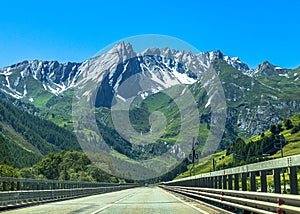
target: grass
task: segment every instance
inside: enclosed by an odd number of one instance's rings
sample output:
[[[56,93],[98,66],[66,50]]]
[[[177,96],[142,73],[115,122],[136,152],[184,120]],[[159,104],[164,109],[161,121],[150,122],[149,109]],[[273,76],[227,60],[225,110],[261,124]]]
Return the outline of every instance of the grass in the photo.
[[[283,148],[283,153],[284,157],[287,156],[295,155],[300,154],[300,141],[296,142],[289,143],[285,146]],[[273,155],[268,158],[281,158],[281,151],[276,152],[274,155]]]
[[[215,167],[217,168],[224,164],[227,164],[232,162],[233,161],[232,156],[226,156],[226,150],[219,152],[200,159],[198,163],[195,164],[192,173],[196,175],[213,171],[212,166],[212,160],[214,157],[215,161]],[[185,172],[179,175],[174,179],[177,179],[182,178],[190,176],[190,170],[192,166],[192,164],[191,163],[188,167],[188,171]]]
[[[199,163],[195,164],[194,170],[194,174],[199,174],[206,173],[212,171],[212,159],[214,156],[216,166],[216,170],[217,169],[225,165],[227,165],[233,162],[233,156],[231,155],[227,155],[226,157],[226,150],[219,152],[209,156],[202,159],[200,159]],[[280,134],[284,135],[285,139],[289,142],[283,147],[283,151],[284,157],[288,156],[300,154],[300,132],[297,132],[293,134],[291,134],[291,130],[292,129],[288,130],[284,129]],[[177,179],[182,178],[190,176],[190,170],[192,166],[191,163],[188,167],[188,171],[185,172],[179,175],[174,179]],[[300,114],[297,114],[289,118],[293,123],[295,125],[300,123]],[[271,159],[277,158],[281,158],[281,151],[279,150],[274,154],[270,156],[265,157],[266,160]],[[253,141],[253,142],[257,141],[261,139],[261,135],[256,135],[246,140],[246,143]],[[263,133],[267,136],[271,135],[270,129]],[[268,182],[271,183],[272,177],[273,176],[268,176]],[[286,178],[287,181],[290,178]],[[283,127],[285,128],[282,122]]]

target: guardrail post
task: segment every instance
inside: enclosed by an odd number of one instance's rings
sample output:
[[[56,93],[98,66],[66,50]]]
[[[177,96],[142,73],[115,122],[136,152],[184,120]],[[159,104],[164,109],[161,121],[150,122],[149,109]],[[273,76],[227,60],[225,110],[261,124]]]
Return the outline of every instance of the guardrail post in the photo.
[[[11,182],[11,191],[14,191],[14,186],[15,186],[14,182]]]
[[[273,171],[274,181],[275,193],[281,193],[281,189],[280,176],[280,169],[274,169]]]
[[[21,190],[26,190],[26,182],[24,181],[22,181]]]
[[[242,173],[242,191],[247,191],[247,173]]]
[[[260,172],[261,189],[261,192],[267,192],[267,178],[266,174],[267,174],[265,170],[264,170]]]
[[[234,190],[239,190],[239,174],[234,174]]]
[[[256,191],[256,172],[251,172],[250,175],[250,191]]]
[[[232,174],[228,175],[228,189],[231,190],[232,190],[232,175],[230,175]]]
[[[17,190],[21,190],[21,185],[19,180],[17,183]]]
[[[214,184],[213,180],[213,177],[210,177],[209,180],[209,188],[213,188],[213,182]]]
[[[218,188],[221,189],[222,189],[222,176],[218,176]]]
[[[297,168],[295,165],[294,167],[290,167],[289,169],[290,171],[289,175],[290,181],[290,193],[293,194],[298,194],[298,185],[297,172]]]
[[[222,176],[223,185],[223,189],[227,189],[227,176],[225,175]]]
[[[7,182],[3,181],[3,191],[6,191],[7,189],[6,183]]]
[[[216,177],[213,177],[213,186],[216,190],[218,187],[218,177],[214,176]]]

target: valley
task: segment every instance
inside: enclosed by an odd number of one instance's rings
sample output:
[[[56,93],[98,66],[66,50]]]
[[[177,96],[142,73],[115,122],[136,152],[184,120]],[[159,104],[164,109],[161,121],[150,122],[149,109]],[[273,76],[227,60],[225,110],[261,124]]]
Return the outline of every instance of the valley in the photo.
[[[191,92],[197,107],[199,127],[196,137],[200,144],[198,151],[201,153],[209,136],[215,134],[211,130],[214,120],[212,98],[217,95],[210,93],[214,86],[214,82],[211,78],[205,82],[201,81],[205,76],[205,72],[210,64],[216,73],[224,91],[226,107],[226,118],[224,132],[220,142],[214,150],[215,154],[224,154],[223,150],[229,151],[238,139],[250,139],[258,142],[263,132],[266,137],[270,135],[269,127],[273,124],[278,124],[291,117],[293,122],[293,126],[298,126],[297,115],[300,111],[300,83],[299,79],[300,68],[292,69],[286,69],[275,66],[268,62],[264,62],[255,69],[251,69],[237,57],[231,57],[224,55],[219,51],[194,54],[188,51],[179,51],[166,48],[150,48],[141,53],[136,53],[130,44],[121,42],[105,53],[80,63],[68,62],[63,64],[56,61],[49,62],[37,60],[23,62],[0,69],[1,111],[1,141],[2,163],[18,168],[31,167],[49,154],[72,150],[81,152],[82,148],[77,140],[79,135],[90,145],[96,145],[100,140],[93,129],[81,128],[79,122],[74,121],[73,113],[76,96],[80,95],[81,101],[94,103],[94,113],[97,127],[102,137],[117,158],[138,164],[145,161],[155,159],[159,162],[161,156],[174,147],[180,139],[180,132],[182,127],[193,126],[183,121],[177,101],[181,97],[179,92],[173,93],[174,97],[168,97],[168,91],[178,91],[180,86],[184,86]],[[111,108],[114,103],[135,96],[129,107],[129,121],[136,134],[131,139],[125,138],[116,129]],[[299,131],[291,134],[291,130],[284,129],[281,133],[289,142],[284,148],[292,147],[286,154],[294,154],[298,152]],[[177,168],[172,156],[165,164],[170,168],[180,169],[179,173],[186,169],[187,163]],[[149,136],[149,141],[145,137],[154,130],[156,125],[158,131],[161,125],[165,126],[154,141]],[[232,158],[229,153],[220,163],[220,167],[229,167]],[[119,170],[114,162],[109,161],[105,163],[97,163],[106,168],[112,163],[111,174]],[[78,87],[83,83],[88,83],[83,94],[78,93]],[[155,115],[158,111],[164,120],[148,120]],[[127,94],[122,91],[128,82],[132,82],[133,86],[126,90]],[[210,169],[199,166],[199,172],[205,172]],[[193,136],[194,130],[187,130],[186,135]],[[277,151],[273,150],[271,157],[278,157]],[[178,159],[182,151],[175,151]],[[208,162],[204,162],[199,165],[209,166]]]

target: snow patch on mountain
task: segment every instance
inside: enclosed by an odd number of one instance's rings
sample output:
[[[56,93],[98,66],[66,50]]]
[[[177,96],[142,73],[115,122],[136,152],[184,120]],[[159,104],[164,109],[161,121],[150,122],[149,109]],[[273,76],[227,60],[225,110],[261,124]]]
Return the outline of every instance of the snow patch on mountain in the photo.
[[[284,76],[282,77],[290,78],[288,74],[286,73],[284,74],[279,74],[279,76]]]
[[[261,75],[277,75],[290,78],[283,68],[278,66],[274,66],[268,62],[264,62],[255,69],[251,69],[237,57],[230,57],[219,51],[201,52],[195,55],[190,51],[181,51],[168,48],[148,48],[142,52],[136,53],[130,43],[120,42],[105,53],[92,58],[82,63],[59,63],[56,61],[44,61],[38,60],[26,61],[7,67],[0,69],[0,90],[18,99],[24,98],[28,96],[31,97],[32,91],[39,87],[57,96],[81,83],[93,82],[99,86],[107,76],[109,85],[115,93],[126,78],[139,72],[146,78],[150,78],[152,82],[156,82],[156,86],[151,89],[153,93],[170,86],[178,84],[192,84],[199,80],[199,75],[207,70],[211,63],[217,60],[223,60],[229,65],[250,76]],[[133,59],[137,61],[129,63]],[[295,75],[295,80],[299,79]],[[36,84],[33,88],[32,84]],[[35,83],[31,80],[37,81]]]
[[[0,79],[2,86],[0,90],[18,99],[25,98],[32,91],[31,87],[35,88],[32,84],[36,85],[40,85],[46,90],[56,95],[57,95],[71,88],[75,85],[75,81],[74,77],[77,77],[77,69],[80,63],[71,63],[69,62],[61,64],[56,61],[45,61],[33,60],[31,61],[26,61],[7,67],[0,69],[0,75],[4,75],[5,79]],[[32,80],[36,80],[34,84]],[[28,87],[28,82],[31,84]]]

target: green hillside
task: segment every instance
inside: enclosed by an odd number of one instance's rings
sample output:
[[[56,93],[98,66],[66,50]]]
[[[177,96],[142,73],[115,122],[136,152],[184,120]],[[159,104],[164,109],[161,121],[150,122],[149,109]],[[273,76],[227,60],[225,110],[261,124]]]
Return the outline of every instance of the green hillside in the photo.
[[[51,152],[57,152],[61,150],[80,150],[80,146],[77,142],[76,136],[71,132],[65,129],[60,127],[52,122],[45,120],[21,110],[3,99],[0,99],[0,142],[1,152],[0,161],[7,164],[19,167],[29,166],[41,159],[44,156]]]
[[[226,150],[221,151],[209,156],[202,159],[195,166],[193,172],[195,174],[199,174],[213,171],[212,164],[213,157],[215,161],[215,170],[222,169],[254,162],[277,158],[281,158],[281,153],[280,149],[273,149],[276,141],[273,134],[270,129],[257,135],[244,140],[240,138],[237,138],[233,145]],[[300,113],[299,113],[281,122],[275,125],[271,125],[272,129],[276,127],[275,131],[277,138],[282,137],[286,142],[283,148],[283,155],[288,156],[300,154]],[[190,176],[190,170],[193,165],[189,165],[188,168],[189,170],[176,177],[181,178]],[[266,145],[268,143],[272,146],[270,150]],[[267,139],[273,139],[272,142],[267,142]],[[265,150],[260,150],[260,148],[265,148]]]

